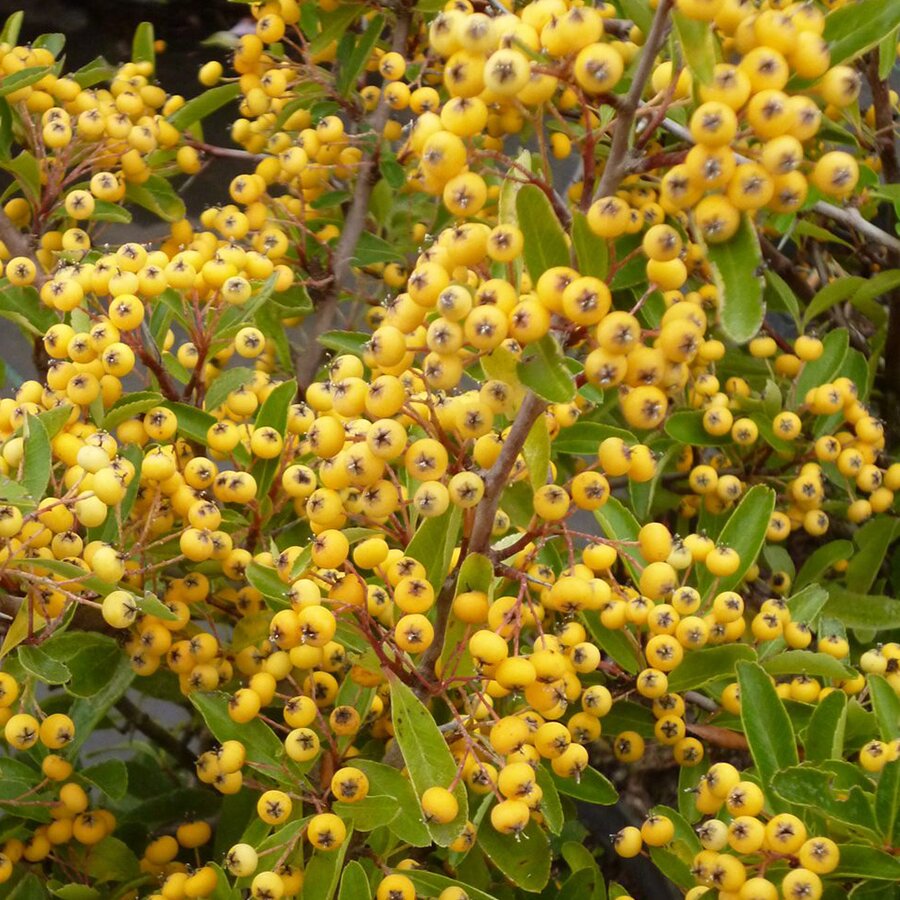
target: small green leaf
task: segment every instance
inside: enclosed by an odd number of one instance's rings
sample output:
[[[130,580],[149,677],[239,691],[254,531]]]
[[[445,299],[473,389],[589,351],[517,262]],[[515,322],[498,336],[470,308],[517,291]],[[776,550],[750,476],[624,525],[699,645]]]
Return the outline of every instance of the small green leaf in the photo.
[[[470,900],[496,900],[495,897],[469,884],[450,877],[433,872],[415,869],[411,869],[403,873],[408,877],[423,896],[434,897],[449,887],[459,887],[465,891]],[[369,900],[370,895],[366,893],[366,900]]]
[[[22,24],[24,20],[24,12],[20,10],[14,12],[5,20],[2,32],[0,32],[0,42],[12,46],[17,44]]]
[[[768,308],[773,311],[785,312],[791,316],[799,329],[801,321],[800,305],[792,288],[776,273],[770,269],[766,269],[764,276],[766,287],[766,300]]]
[[[271,427],[283,437],[286,433],[290,407],[297,395],[297,382],[293,378],[273,388],[258,411],[255,426],[256,428]],[[281,465],[280,455],[273,458],[259,461],[253,467],[253,474],[257,482],[257,498],[260,500],[266,496]]]
[[[288,585],[283,582],[274,570],[263,566],[252,560],[247,569],[246,575],[248,582],[262,594],[268,606],[275,611],[288,608],[291,604],[287,597]]]
[[[46,428],[38,416],[28,415],[23,428],[24,436],[24,464],[22,482],[34,500],[39,501],[43,498],[50,480],[52,465],[52,449]]]
[[[455,779],[457,768],[446,742],[430,712],[407,686],[394,677],[390,677],[391,709],[396,740],[401,752],[418,799],[430,787],[439,786],[448,788]],[[449,824],[426,823],[433,840],[440,846],[448,846],[459,834],[467,820],[468,808],[466,793],[463,785],[458,783],[453,790],[459,809],[456,817]]]
[[[503,874],[524,891],[536,893],[542,890],[547,884],[550,874],[551,853],[548,836],[534,821],[530,821],[520,836],[501,834],[494,829],[486,817],[478,831],[478,844],[488,858]]]
[[[774,774],[769,782],[774,793],[789,803],[809,809],[844,824],[876,834],[877,826],[871,796],[866,794],[856,785],[837,791],[832,788],[833,776],[828,772],[810,765],[788,767]]]
[[[599,422],[583,421],[561,431],[552,444],[554,452],[592,456],[596,456],[600,443],[610,437],[617,437],[629,444],[637,443],[637,439],[634,434],[625,429]]]
[[[817,292],[806,306],[803,317],[804,328],[813,319],[822,314],[837,304],[854,294],[865,282],[863,278],[856,276],[844,276],[831,281]]]
[[[148,62],[155,67],[155,37],[153,24],[149,22],[142,22],[137,25],[133,38],[132,47],[132,61],[136,63],[144,62]]]
[[[319,20],[321,29],[317,35],[310,35],[310,45],[308,51],[312,56],[323,51],[333,42],[338,41],[347,30],[366,9],[362,4],[345,3],[340,5],[330,12],[321,14]]]
[[[896,882],[900,882],[900,860],[870,845],[841,843],[840,848],[840,861],[836,869],[830,874],[830,878],[841,880],[863,878]]]
[[[369,760],[356,759],[353,764],[364,772],[369,780],[371,791],[381,796],[387,796],[398,811],[398,815],[389,822],[387,827],[398,839],[415,847],[423,847],[431,845],[431,837],[423,819],[414,788],[410,780],[402,775],[399,770],[387,765]]]
[[[873,712],[878,723],[879,731],[884,741],[892,741],[900,736],[900,699],[892,687],[882,675],[869,674],[867,678]]]
[[[745,343],[757,334],[764,318],[765,306],[763,299],[763,280],[757,273],[760,269],[762,261],[758,238],[749,217],[745,215],[737,232],[729,241],[708,245],[707,250],[708,258],[720,296],[719,323],[726,336],[735,343]]]
[[[102,56],[98,56],[74,72],[70,76],[83,90],[92,87],[101,82],[110,80],[114,77],[116,69]]]
[[[128,773],[126,765],[121,759],[110,759],[83,769],[79,773],[80,777],[94,785],[110,798],[116,800],[122,799],[126,795],[128,783]]]
[[[609,272],[609,255],[608,244],[606,240],[595,235],[588,226],[586,216],[581,211],[575,211],[573,215],[572,230],[572,241],[575,249],[579,273],[584,276],[590,276],[605,280]]]
[[[369,232],[363,232],[357,242],[351,257],[351,264],[362,267],[403,260],[403,254],[394,243],[389,242]]]
[[[37,66],[22,69],[15,73],[4,76],[0,81],[0,98],[5,97],[17,91],[30,86],[38,82],[48,74],[52,72],[52,67],[48,66]]]
[[[548,828],[552,834],[560,834],[565,822],[563,810],[558,791],[550,770],[546,766],[538,765],[536,773],[536,781],[542,792],[540,809]]]
[[[794,585],[797,591],[809,585],[819,582],[827,572],[839,562],[850,559],[854,551],[853,544],[847,540],[835,540],[823,545],[815,550],[806,558],[797,575]]]
[[[683,444],[690,446],[719,446],[732,443],[730,434],[722,436],[710,435],[703,426],[704,412],[699,410],[682,410],[674,413],[668,417],[664,425],[666,434]]]
[[[18,656],[19,662],[26,671],[42,682],[49,685],[56,685],[66,683],[71,677],[71,672],[66,665],[50,656],[38,646],[24,644],[19,647]]]
[[[830,46],[832,66],[854,59],[879,43],[885,35],[894,30],[900,23],[900,8],[897,4],[885,3],[881,0],[861,0],[863,1],[836,9],[827,15],[825,21],[824,37]]]
[[[179,109],[169,116],[169,122],[180,131],[184,131],[197,122],[207,117],[239,96],[241,92],[240,86],[237,82],[214,87],[187,102]]]
[[[669,675],[669,690],[680,692],[699,689],[719,678],[734,678],[736,664],[740,661],[755,661],[756,654],[752,647],[745,644],[727,644],[700,649],[686,654],[682,663]]]
[[[583,771],[578,779],[570,778],[564,778],[551,771],[550,776],[559,793],[571,797],[595,804],[602,805],[611,805],[617,802],[618,794],[612,783],[603,775],[591,766]]]
[[[804,364],[797,378],[796,387],[797,396],[803,397],[809,389],[831,381],[839,372],[849,347],[849,336],[846,329],[834,329],[827,334],[823,340],[824,349],[822,355],[817,359]]]
[[[825,653],[799,649],[785,651],[766,659],[762,663],[764,669],[771,675],[801,674],[838,680],[852,678],[856,673],[851,667]]]
[[[898,523],[896,519],[885,515],[879,515],[865,523],[854,535],[854,542],[858,548],[849,563],[845,577],[845,583],[849,590],[861,593],[868,593],[879,574],[887,552],[897,533]]]
[[[690,73],[702,84],[708,84],[712,81],[714,67],[716,63],[716,43],[713,37],[713,31],[706,22],[691,18],[677,11],[672,16],[678,38],[678,43]]]
[[[334,802],[332,811],[347,822],[352,824],[355,830],[366,832],[372,831],[376,828],[388,825],[399,814],[399,810],[387,796],[370,794],[365,797],[352,803]]]
[[[346,837],[339,848],[330,851],[316,850],[306,865],[304,874],[303,895],[323,900],[331,900],[338,885],[343,867],[344,858],[351,843],[352,833],[352,828],[348,826]]]
[[[568,403],[575,397],[575,384],[566,363],[564,355],[558,343],[551,335],[547,334],[538,341],[528,345],[523,352],[522,360],[517,364],[517,375],[522,384],[529,388],[538,396],[551,403]]]
[[[163,395],[155,391],[137,391],[125,395],[110,407],[105,416],[102,425],[104,430],[111,432],[122,423],[146,412],[163,402]]]
[[[143,597],[137,597],[137,606],[141,613],[155,617],[165,621],[176,621],[178,617],[151,591],[146,590]]]
[[[790,719],[767,673],[759,664],[745,661],[736,663],[741,701],[741,722],[760,781],[764,786],[770,783],[773,776],[778,770],[798,765],[797,747]]]
[[[836,690],[817,703],[803,737],[803,743],[806,760],[814,763],[842,757],[847,714],[847,699],[844,691]]]
[[[175,222],[184,218],[186,211],[185,203],[167,180],[159,175],[152,174],[141,184],[129,182],[126,186],[126,199],[130,202],[142,207],[166,222]]]
[[[880,630],[895,627],[900,618],[900,601],[887,596],[861,593],[849,591],[838,585],[832,584],[827,587],[829,597],[825,609],[825,615],[840,620],[846,628]]]
[[[633,675],[638,673],[644,666],[644,661],[640,652],[639,645],[629,632],[617,629],[608,629],[603,625],[597,612],[590,610],[582,613],[582,618],[589,630],[593,639],[604,652],[623,670]]]
[[[616,497],[610,497],[606,503],[599,509],[594,511],[594,515],[601,527],[605,537],[615,541],[632,543],[637,541],[639,532],[641,527],[631,512]],[[637,567],[640,561],[640,557],[637,549],[631,546],[621,546],[619,550],[619,555],[633,580],[638,582],[640,573]]]
[[[67,747],[67,751],[74,756],[83,743],[92,735],[96,727],[104,718],[112,706],[126,691],[136,676],[124,654],[119,653],[114,663],[103,668],[103,686],[89,697],[79,697],[72,702],[68,713],[75,726],[75,737]]]
[[[886,845],[894,847],[900,842],[900,760],[895,759],[889,762],[881,772],[875,796],[875,811],[879,831]]]
[[[364,347],[371,338],[371,334],[362,332],[330,331],[319,335],[318,342],[325,347],[339,353],[348,353],[355,356],[362,356]]]
[[[95,221],[125,224],[132,222],[132,215],[130,211],[121,205],[102,200],[95,200],[95,206],[90,218],[91,221]]]
[[[536,490],[547,483],[549,476],[550,450],[550,441],[546,417],[540,414],[535,422],[526,438],[522,452],[528,469],[529,479],[533,489]]]
[[[734,550],[740,555],[741,562],[736,572],[730,576],[717,579],[703,566],[698,573],[698,582],[702,593],[706,593],[715,582],[717,592],[733,590],[740,582],[746,572],[755,562],[765,541],[765,536],[775,504],[775,491],[759,484],[748,490],[731,514],[719,535],[718,541]]]
[[[406,555],[421,562],[425,566],[427,579],[438,593],[449,571],[462,520],[460,507],[451,505],[442,515],[426,519],[417,529],[406,550]]]
[[[40,166],[35,156],[29,150],[22,150],[16,157],[4,163],[2,167],[13,175],[18,183],[23,193],[36,202],[40,197],[41,189]]]
[[[522,185],[516,196],[517,219],[524,236],[523,256],[531,279],[534,284],[547,269],[557,266],[568,266],[570,262],[570,255],[564,231],[546,194],[534,184]]]
[[[209,411],[215,410],[225,402],[229,394],[247,384],[251,382],[255,374],[253,369],[246,367],[236,367],[225,370],[209,384],[204,400],[204,408]]]
[[[368,880],[364,869],[357,861],[353,860],[347,864],[342,874],[340,883],[339,900],[370,900],[371,894]]]

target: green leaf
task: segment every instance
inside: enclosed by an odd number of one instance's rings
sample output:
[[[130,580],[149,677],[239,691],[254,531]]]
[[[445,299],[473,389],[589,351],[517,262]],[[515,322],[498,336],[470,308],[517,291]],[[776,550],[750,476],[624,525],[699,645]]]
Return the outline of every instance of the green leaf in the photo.
[[[740,662],[736,665],[741,699],[741,722],[760,781],[764,786],[770,783],[773,776],[778,770],[798,765],[797,747],[790,718],[767,673],[758,663]]]
[[[65,664],[51,657],[38,646],[24,644],[19,647],[18,656],[19,662],[26,671],[42,682],[49,685],[56,685],[66,683],[71,677],[71,672]]]
[[[449,788],[456,775],[456,763],[434,719],[429,711],[408,687],[394,677],[390,676],[391,711],[395,737],[409,773],[410,778],[418,799],[430,787],[438,786]],[[448,846],[460,833],[468,817],[467,797],[463,785],[458,783],[453,790],[459,809],[456,817],[449,824],[426,823],[434,842],[441,846]]]
[[[549,840],[546,834],[534,821],[530,821],[520,836],[501,834],[494,829],[486,817],[478,831],[478,844],[490,861],[508,878],[516,885],[526,892],[537,893],[545,887],[549,879],[551,858]]]
[[[582,613],[582,618],[589,630],[593,639],[604,652],[621,668],[632,675],[636,674],[645,666],[637,643],[628,631],[607,629],[602,623],[598,612],[591,610]]]
[[[788,650],[766,659],[762,663],[764,669],[770,674],[774,675],[797,674],[805,674],[810,676],[841,680],[854,677],[855,671],[849,666],[825,653],[806,650]]]
[[[24,436],[24,464],[22,482],[34,500],[39,501],[43,498],[50,480],[52,465],[52,449],[46,428],[39,418],[28,414],[23,428]]]
[[[570,256],[564,231],[546,194],[535,185],[527,184],[521,187],[516,196],[517,219],[524,236],[523,256],[531,279],[536,284],[541,275],[548,269],[557,266],[569,266]]]
[[[42,79],[48,74],[52,72],[52,67],[48,66],[36,66],[22,69],[15,73],[4,76],[0,81],[0,98],[5,97],[12,93],[35,84]]]
[[[207,117],[239,96],[241,91],[239,83],[231,83],[214,87],[187,102],[179,109],[169,116],[169,122],[180,131],[184,131],[197,122]]]
[[[900,699],[888,681],[882,675],[868,674],[867,679],[873,712],[878,723],[879,731],[884,741],[892,741],[900,736]]]
[[[834,567],[838,562],[850,559],[854,551],[853,544],[847,540],[834,540],[818,548],[806,558],[798,573],[794,583],[796,590],[820,581],[827,571]]]
[[[736,664],[740,661],[755,661],[756,654],[752,647],[745,644],[727,644],[703,648],[686,654],[682,663],[669,674],[669,690],[680,692],[699,689],[719,678],[733,678]]]
[[[618,799],[618,793],[612,783],[603,775],[592,767],[588,767],[581,774],[579,779],[561,777],[551,770],[549,774],[557,790],[561,794],[591,803],[601,805],[611,805],[616,803]]]
[[[48,328],[59,321],[56,315],[40,301],[37,291],[32,286],[22,287],[15,287],[3,282],[0,292],[0,316],[15,322],[35,336],[40,338]]]
[[[27,150],[23,150],[10,161],[3,164],[3,168],[14,175],[23,193],[30,197],[34,202],[40,198],[40,166],[35,156]]]
[[[744,215],[739,229],[729,241],[717,244],[710,244],[707,248],[708,258],[720,296],[719,323],[726,336],[735,343],[745,343],[757,334],[764,318],[765,306],[763,299],[763,280],[757,273],[761,268],[762,257],[756,232],[748,216]]]
[[[641,527],[630,511],[616,497],[610,497],[600,509],[594,511],[594,515],[601,528],[605,537],[618,542],[636,542]],[[619,548],[619,555],[631,577],[636,583],[641,575],[637,567],[640,557],[637,549],[631,546],[623,546]]]
[[[125,763],[119,759],[111,759],[88,767],[79,772],[79,776],[97,787],[111,799],[119,800],[126,796],[128,781],[128,771]]]
[[[415,847],[431,846],[431,837],[422,817],[415,791],[411,782],[395,768],[370,760],[356,759],[353,764],[365,773],[370,783],[370,790],[380,796],[390,797],[391,802],[398,810],[397,816],[390,820],[387,827],[398,839]]]
[[[146,590],[143,597],[137,597],[137,606],[141,613],[155,617],[165,621],[176,621],[178,617],[151,591]]]
[[[4,43],[13,46],[17,44],[22,24],[24,20],[24,12],[20,10],[14,12],[5,20],[2,32],[0,32],[0,43]]]
[[[376,828],[388,825],[399,814],[399,810],[387,796],[370,794],[354,803],[334,802],[332,811],[359,831],[368,832],[372,831]]]
[[[233,721],[227,713],[229,695],[218,691],[208,693],[192,692],[189,696],[190,701],[201,715],[214,738],[220,743],[233,739],[241,741],[247,749],[247,765],[253,768],[258,766],[262,769],[281,768],[281,760],[284,754],[282,743],[270,728],[259,719],[254,719],[247,723],[239,724]],[[271,771],[265,771],[266,777],[272,777]]]
[[[160,175],[152,174],[147,180],[140,184],[129,182],[126,186],[126,199],[130,202],[142,207],[166,222],[175,222],[183,219],[186,213],[186,208],[184,202],[167,180]]]
[[[164,399],[161,393],[154,391],[137,391],[125,395],[113,404],[106,413],[102,425],[104,430],[111,432],[122,423],[146,412],[162,403]]]
[[[552,776],[551,770],[545,766],[539,765],[536,771],[536,780],[543,793],[541,799],[540,809],[548,828],[552,834],[559,835],[565,823],[564,813],[557,788]]]
[[[832,66],[854,59],[876,45],[887,34],[900,24],[900,7],[892,3],[885,3],[881,0],[861,0],[861,2],[848,5],[829,13],[825,20],[824,38],[830,45]]]
[[[310,45],[308,51],[312,56],[324,50],[333,42],[338,41],[347,30],[366,9],[363,5],[348,3],[339,5],[334,11],[320,15],[321,29],[317,35],[310,35]]]
[[[585,214],[576,210],[573,215],[572,228],[572,240],[575,250],[579,273],[584,276],[590,276],[605,280],[609,272],[609,255],[608,244],[606,240],[595,235],[588,226]]]
[[[287,424],[290,407],[297,395],[297,382],[293,378],[274,387],[258,411],[255,424],[255,428],[272,427],[284,438],[287,430]],[[259,461],[253,466],[253,473],[257,483],[257,497],[260,501],[267,495],[277,472],[281,465],[280,455],[270,459]]]
[[[854,294],[865,282],[860,276],[845,276],[833,280],[818,291],[812,298],[804,311],[803,322],[804,327],[813,319]]]
[[[32,47],[47,49],[54,57],[58,57],[64,48],[66,39],[64,34],[57,32],[52,32],[39,35],[32,43]]]
[[[886,554],[898,531],[898,523],[895,518],[880,514],[864,524],[854,535],[854,542],[858,548],[849,563],[845,577],[845,583],[849,590],[861,593],[868,593],[879,574]]]
[[[342,874],[340,883],[339,900],[370,900],[371,894],[368,879],[365,871],[358,861],[353,860],[347,864]]]
[[[522,452],[528,469],[529,479],[533,489],[536,490],[547,483],[549,476],[550,450],[550,441],[546,417],[540,414],[535,422],[525,440]]]
[[[102,56],[97,57],[78,69],[69,76],[83,89],[90,88],[101,82],[110,80],[114,77],[116,69]]]
[[[823,762],[831,758],[842,758],[847,714],[847,697],[843,691],[835,690],[816,704],[802,740],[805,752],[805,759],[809,762]]]
[[[637,25],[641,32],[646,36],[649,32],[652,22],[652,11],[648,4],[640,0],[621,0],[622,8],[625,16]]]
[[[794,292],[786,282],[776,273],[770,269],[766,269],[764,276],[767,290],[766,295],[767,306],[770,310],[785,312],[790,315],[799,329],[801,318],[800,305]]]
[[[204,400],[204,408],[208,411],[215,410],[225,402],[229,394],[247,384],[251,382],[254,377],[254,370],[248,367],[227,368],[209,384]]]
[[[690,18],[676,11],[672,16],[678,38],[678,43],[690,73],[702,84],[709,84],[712,80],[714,67],[716,63],[716,47],[712,30],[706,22]]]
[[[840,371],[849,346],[849,336],[846,329],[833,329],[823,340],[824,349],[822,355],[818,359],[804,364],[797,378],[796,387],[796,396],[803,397],[810,388],[830,382]]]
[[[329,331],[319,335],[318,342],[325,347],[339,353],[348,353],[355,356],[362,356],[364,347],[371,338],[371,334],[360,332],[336,331]]]
[[[775,504],[775,494],[773,490],[761,485],[756,485],[746,492],[721,531],[718,540],[739,553],[741,561],[736,572],[730,576],[716,579],[704,566],[699,570],[698,577],[701,593],[706,593],[715,582],[717,592],[733,590],[741,581],[747,570],[754,564],[765,541],[765,536]]]
[[[875,811],[879,832],[887,845],[895,847],[900,839],[900,760],[895,759],[888,763],[881,773],[875,796]]]
[[[416,869],[403,871],[421,894],[430,897],[436,897],[448,887],[459,887],[465,891],[470,900],[497,900],[494,896],[456,879],[434,872]],[[365,900],[369,900],[370,894],[365,894]]]
[[[125,693],[135,676],[126,656],[120,652],[115,663],[103,668],[103,686],[91,696],[74,700],[68,713],[75,726],[75,737],[67,746],[68,752],[74,755],[85,741],[92,735],[95,728],[106,715],[111,706]]]
[[[148,62],[155,67],[155,37],[153,24],[149,22],[142,22],[137,25],[133,38],[132,47],[132,62]]]
[[[451,562],[462,520],[461,508],[451,505],[442,515],[426,519],[417,529],[405,552],[407,556],[417,560],[425,566],[427,579],[438,593],[450,570]]]
[[[320,900],[331,900],[340,880],[344,859],[351,842],[352,830],[348,825],[346,838],[338,849],[330,851],[316,850],[306,865],[304,874],[303,891],[303,896]]]
[[[575,385],[566,363],[564,354],[558,343],[551,335],[547,334],[538,341],[527,346],[523,352],[522,360],[517,364],[517,374],[521,383],[532,390],[536,395],[551,403],[568,403],[575,397]]]
[[[610,437],[617,437],[630,444],[638,443],[634,434],[622,428],[598,422],[588,421],[583,421],[561,431],[552,444],[554,452],[582,455],[596,456],[600,443]]]
[[[262,594],[269,607],[276,611],[287,608],[291,605],[287,597],[288,586],[274,570],[263,566],[252,560],[247,569],[246,575],[248,582]]]
[[[369,232],[362,232],[351,256],[351,264],[362,267],[402,260],[404,256],[397,246]]]
[[[900,859],[894,857],[869,845],[859,844],[842,844],[840,846],[840,861],[836,869],[829,876],[838,880],[862,878],[900,882]]]
[[[732,443],[730,434],[722,436],[715,436],[708,433],[703,426],[704,412],[699,410],[685,410],[676,412],[669,416],[665,422],[664,427],[666,434],[683,444],[690,446],[719,446]]]
[[[788,767],[773,774],[770,784],[773,792],[789,803],[806,808],[856,829],[864,829],[873,834],[878,833],[871,799],[856,785],[836,791],[832,785],[834,777],[831,773],[809,765]]]
[[[887,596],[867,594],[849,591],[839,585],[831,584],[827,587],[829,597],[824,610],[825,615],[840,620],[845,627],[852,629],[866,629],[879,630],[895,627],[900,618],[900,601]]]
[[[102,200],[95,200],[95,207],[90,217],[90,221],[95,221],[125,224],[132,222],[132,215],[130,211],[121,205]]]

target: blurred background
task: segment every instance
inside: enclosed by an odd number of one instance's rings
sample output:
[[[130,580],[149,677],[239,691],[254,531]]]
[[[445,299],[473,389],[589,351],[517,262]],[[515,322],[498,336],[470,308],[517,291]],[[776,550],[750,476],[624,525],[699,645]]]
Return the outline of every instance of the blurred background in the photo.
[[[157,79],[171,93],[180,93],[190,98],[203,90],[197,80],[198,70],[205,61],[217,58],[225,63],[231,43],[252,24],[245,6],[225,0],[31,0],[0,0],[0,24],[12,13],[23,9],[25,18],[19,41],[25,43],[47,32],[60,32],[66,36],[65,71],[72,71],[101,55],[113,64],[130,59],[132,38],[136,27],[141,21],[153,21],[158,42],[163,42],[164,48],[157,56]],[[14,389],[22,380],[35,376],[30,344],[11,323],[0,319],[0,357],[6,365],[5,392]],[[187,184],[183,195],[191,216],[197,216],[205,206],[221,201],[221,187],[240,169],[237,165],[218,159],[213,166]],[[229,145],[228,126],[234,110],[225,109],[205,123],[207,138],[216,143]],[[135,225],[126,226],[128,240],[149,240],[160,233],[160,224],[135,215]],[[104,233],[110,241],[117,237],[110,230]]]

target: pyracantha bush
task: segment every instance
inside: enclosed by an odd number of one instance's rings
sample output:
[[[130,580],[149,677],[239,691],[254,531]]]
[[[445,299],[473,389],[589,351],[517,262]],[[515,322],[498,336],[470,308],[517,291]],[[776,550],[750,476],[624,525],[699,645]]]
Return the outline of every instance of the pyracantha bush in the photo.
[[[228,69],[211,61],[198,74],[206,91],[187,101],[156,82],[153,28],[138,28],[131,62],[65,71],[61,35],[19,42],[20,14],[0,34],[0,166],[8,177],[0,221],[0,312],[33,341],[36,374],[0,401],[0,727],[0,896],[71,900],[216,898],[363,900],[654,897],[754,900],[895,897],[900,875],[900,644],[895,499],[900,472],[887,447],[900,373],[897,97],[890,87],[900,15],[897,3],[709,0],[358,3],[270,0],[248,6],[256,30],[237,39]],[[179,189],[222,156],[244,166],[219,204],[189,218]],[[228,149],[205,140],[201,123],[226,104],[238,104]],[[148,209],[168,230],[128,231],[134,207]]]

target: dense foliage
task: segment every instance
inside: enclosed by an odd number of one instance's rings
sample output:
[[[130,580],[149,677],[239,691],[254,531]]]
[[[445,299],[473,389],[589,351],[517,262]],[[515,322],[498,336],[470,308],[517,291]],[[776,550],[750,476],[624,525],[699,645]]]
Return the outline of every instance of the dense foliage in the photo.
[[[188,101],[155,81],[156,40],[149,24],[137,29],[131,62],[66,71],[61,34],[20,44],[21,13],[0,34],[0,168],[8,175],[0,220],[0,313],[33,342],[37,374],[0,402],[0,726],[0,896],[73,900],[164,898],[363,900],[661,897],[647,870],[655,865],[678,895],[739,900],[890,899],[900,881],[900,558],[894,544],[900,463],[892,463],[882,418],[894,417],[900,386],[900,190],[892,75],[900,21],[897,3],[656,0],[408,3],[272,0],[248,6],[256,31],[236,39],[230,70],[210,61],[198,75],[206,90]],[[225,157],[243,166],[219,205],[188,218],[179,190]],[[234,103],[233,148],[205,140],[203,120]],[[628,823],[609,839],[584,825],[616,802]],[[137,207],[154,215],[154,226],[130,224]]]

